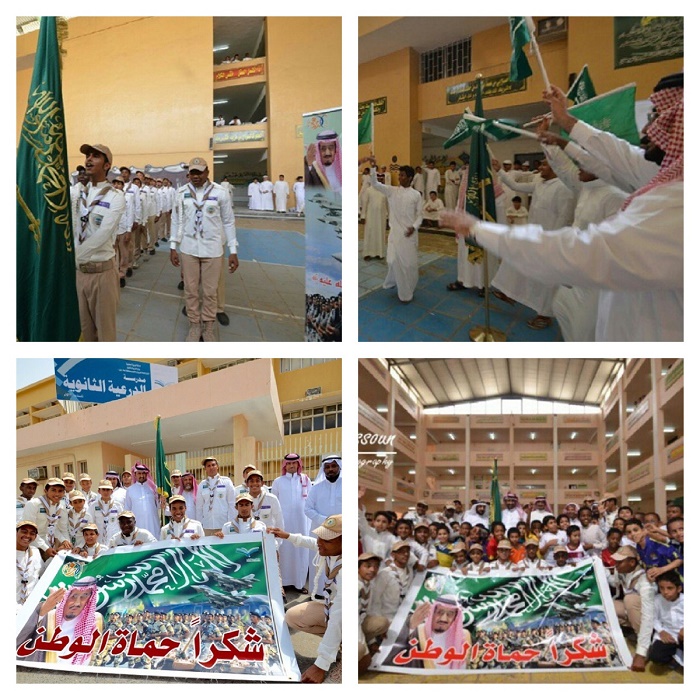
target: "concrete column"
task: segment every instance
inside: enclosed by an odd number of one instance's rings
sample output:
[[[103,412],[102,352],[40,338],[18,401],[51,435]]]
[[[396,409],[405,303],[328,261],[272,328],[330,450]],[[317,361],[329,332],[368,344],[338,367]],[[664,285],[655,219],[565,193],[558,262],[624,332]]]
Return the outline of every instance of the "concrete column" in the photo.
[[[661,514],[666,512],[666,482],[662,475],[662,468],[666,466],[666,455],[664,447],[664,413],[660,406],[660,384],[663,380],[661,373],[662,366],[660,358],[651,358],[651,372],[652,384],[651,397],[652,425],[653,453],[652,467],[654,494],[654,511]]]
[[[243,468],[248,464],[256,464],[257,457],[256,442],[255,437],[248,434],[248,422],[246,417],[242,414],[233,415],[232,424],[232,434],[233,454],[234,472],[233,479],[236,484],[241,483]]]

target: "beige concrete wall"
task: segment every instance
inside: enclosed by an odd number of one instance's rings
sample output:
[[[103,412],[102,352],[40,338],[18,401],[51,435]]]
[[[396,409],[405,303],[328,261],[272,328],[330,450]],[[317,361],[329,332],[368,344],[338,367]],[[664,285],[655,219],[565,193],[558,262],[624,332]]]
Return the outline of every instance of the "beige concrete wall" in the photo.
[[[287,206],[294,206],[292,187],[296,177],[303,174],[304,148],[301,134],[302,114],[342,106],[342,30],[340,17],[267,17],[266,22],[266,49],[268,72],[267,112],[270,124],[269,143],[268,175],[274,183],[282,173],[289,184],[290,196]]]
[[[93,141],[106,144],[112,150],[116,165],[166,165],[188,160],[197,155],[209,158],[209,142],[212,132],[212,96],[213,92],[212,53],[213,29],[211,17],[77,17],[69,20],[69,36],[62,46],[67,50],[62,77],[69,160],[71,170],[85,159],[79,152],[80,144]],[[30,84],[38,31],[17,39],[17,141],[19,136]]]

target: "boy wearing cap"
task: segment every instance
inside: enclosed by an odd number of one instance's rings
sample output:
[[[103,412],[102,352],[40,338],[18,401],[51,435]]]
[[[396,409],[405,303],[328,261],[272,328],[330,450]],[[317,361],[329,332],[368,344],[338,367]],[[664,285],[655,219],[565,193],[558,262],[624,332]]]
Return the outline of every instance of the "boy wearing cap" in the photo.
[[[80,549],[84,543],[82,532],[84,525],[90,523],[90,517],[87,510],[85,497],[82,491],[74,490],[69,495],[71,506],[67,514],[68,524],[68,533],[72,551],[76,549]]]
[[[497,556],[496,560],[490,563],[490,574],[497,576],[519,574],[522,570],[520,565],[515,563],[511,560],[512,546],[508,539],[502,539],[497,544],[496,554]]]
[[[22,520],[16,523],[16,596],[17,610],[27,599],[38,581],[43,564],[39,550],[35,547],[31,546],[38,534],[38,528],[34,522],[27,520]]]
[[[206,476],[198,485],[195,518],[202,524],[206,535],[214,535],[231,516],[235,510],[235,489],[232,482],[228,477],[220,475],[218,461],[212,457],[207,457],[202,460]]]
[[[93,523],[86,523],[82,529],[82,536],[84,541],[83,546],[74,548],[73,553],[78,554],[92,561],[98,556],[108,551],[107,545],[103,544],[98,541],[98,526]]]
[[[80,489],[84,495],[87,506],[91,505],[99,499],[99,494],[91,490],[92,480],[88,473],[81,473],[79,476]]]
[[[38,532],[36,540],[36,545],[41,551],[44,560],[54,556],[59,550],[71,548],[68,532],[67,512],[63,502],[65,487],[62,480],[57,478],[51,478],[46,483],[44,489],[44,495],[32,499],[26,505],[24,511],[24,520],[28,520],[36,524]]]
[[[264,534],[267,530],[265,523],[260,520],[253,517],[253,506],[254,498],[248,493],[241,493],[236,497],[235,506],[237,514],[231,521],[225,523],[220,531],[213,533],[222,540],[224,536],[239,534],[245,534],[249,532],[261,532]]]
[[[551,568],[552,573],[559,573],[563,570],[570,570],[574,565],[569,560],[569,552],[566,545],[558,545],[553,548],[553,554],[554,564]]]
[[[359,556],[358,563],[358,599],[359,619],[358,642],[358,655],[360,672],[365,671],[369,666],[372,655],[379,649],[379,643],[386,633],[391,621],[384,617],[369,614],[369,610],[375,589],[373,584],[378,572],[381,559],[377,554],[366,552]]]
[[[157,541],[150,531],[136,527],[136,519],[134,513],[130,511],[124,511],[119,515],[118,520],[120,531],[111,537],[108,548],[113,549],[120,546],[135,545],[140,545]]]
[[[654,601],[656,593],[656,586],[648,580],[644,568],[641,566],[636,548],[626,545],[619,548],[611,557],[615,562],[616,573],[608,576],[608,582],[622,594],[622,599],[613,600],[617,616],[621,626],[631,627],[637,635],[637,644],[631,668],[632,671],[644,671],[646,659],[652,638],[654,617]]]
[[[434,545],[430,543],[430,531],[428,525],[420,523],[416,525],[413,532],[414,542],[414,553],[418,558],[416,569],[423,570],[427,568],[432,568],[438,565],[437,553]]]
[[[322,524],[311,532],[317,538],[288,533],[277,528],[270,528],[269,532],[277,537],[288,540],[295,546],[318,550],[320,560],[312,590],[316,589],[318,582],[323,581],[324,602],[312,601],[295,606],[288,610],[285,618],[289,627],[322,637],[315,663],[302,674],[301,682],[312,683],[322,683],[331,665],[336,659],[340,646],[342,635],[342,514],[328,516]],[[340,675],[340,661],[337,661],[335,675]]]
[[[380,570],[376,580],[376,597],[372,601],[371,610],[373,614],[393,619],[405,596],[413,580],[414,573],[409,564],[411,549],[409,543],[399,540],[394,543],[391,549],[391,558],[384,568]]]
[[[229,272],[233,273],[238,267],[237,245],[234,212],[227,189],[209,180],[209,171],[205,159],[197,157],[189,162],[189,182],[177,190],[172,215],[172,229],[170,239],[170,258],[173,265],[179,267],[182,260],[182,268],[187,314],[191,326],[185,341],[198,342],[201,338],[206,342],[216,342],[215,332],[217,305],[217,294],[223,249],[226,244],[230,252],[228,259]],[[202,289],[202,301],[200,307],[199,296],[200,284]]]
[[[99,482],[98,489],[100,498],[89,507],[89,512],[90,522],[95,523],[98,527],[98,538],[100,543],[106,547],[110,541],[111,537],[119,532],[118,516],[123,510],[123,504],[114,498],[114,490],[111,481],[106,479]]]
[[[490,572],[490,564],[488,561],[484,561],[484,553],[483,546],[479,543],[472,543],[469,547],[469,557],[470,561],[464,568],[464,574],[468,576],[479,576],[487,574]]]
[[[37,487],[37,482],[31,478],[24,478],[19,486],[20,494],[17,498],[16,505],[16,522],[19,522],[24,519],[23,515],[25,506],[35,495]]]
[[[532,541],[528,541],[525,545],[526,556],[520,563],[523,568],[523,574],[537,575],[542,572],[551,570],[549,564],[539,556],[539,546],[538,542]]]
[[[245,482],[249,493],[253,500],[253,517],[257,520],[264,522],[267,528],[272,527],[284,528],[284,519],[280,503],[276,496],[268,490],[263,490],[264,475],[256,469],[248,472]]]
[[[195,540],[205,536],[201,523],[186,517],[186,502],[184,497],[180,495],[174,495],[169,500],[170,511],[171,519],[169,523],[161,528],[160,540]]]
[[[86,156],[85,163],[86,173],[90,179],[86,192],[81,196],[79,225],[74,233],[76,269],[76,290],[78,294],[82,341],[116,341],[116,317],[119,294],[119,286],[114,245],[120,221],[126,206],[123,193],[116,190],[106,179],[112,164],[112,155],[109,148],[101,144],[83,144],[79,150]]]

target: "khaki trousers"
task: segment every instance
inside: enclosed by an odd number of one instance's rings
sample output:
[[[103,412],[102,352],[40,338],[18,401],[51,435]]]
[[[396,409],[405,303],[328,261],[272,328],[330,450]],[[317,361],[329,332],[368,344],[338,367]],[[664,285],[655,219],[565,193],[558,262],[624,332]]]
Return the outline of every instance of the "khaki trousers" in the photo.
[[[224,253],[221,259],[221,270],[220,272],[217,290],[217,313],[224,312],[225,310],[225,300],[226,288],[225,286],[226,276],[228,269],[228,256]]]
[[[83,340],[89,342],[95,342],[116,341],[116,316],[119,297],[119,281],[118,272],[115,265],[110,269],[103,272],[91,273],[86,273],[76,270],[76,285],[78,297],[81,328]]]
[[[632,593],[624,596],[623,600],[614,600],[615,610],[619,621],[621,625],[626,625],[631,626],[635,633],[639,633],[641,621],[641,599],[640,594]]]
[[[364,636],[358,640],[358,658],[361,658],[369,652],[367,641],[371,641],[381,635],[385,635],[390,625],[390,621],[386,618],[381,616],[373,616],[367,615],[362,622],[361,627]]]
[[[314,635],[321,636],[325,634],[327,627],[327,622],[325,616],[325,607],[323,603],[314,601],[300,604],[289,609],[286,614],[285,619],[290,628],[306,632]]]
[[[186,308],[188,320],[195,324],[216,321],[217,305],[217,288],[220,274],[221,258],[200,258],[182,253],[180,253],[181,264],[183,276]],[[202,289],[202,299],[200,311],[199,293],[200,285]]]
[[[120,279],[125,278],[127,269],[131,266],[131,257],[133,254],[131,243],[131,234],[127,232],[117,236],[116,245],[119,263],[118,271]]]
[[[132,236],[133,242],[133,250],[132,263],[139,260],[142,254],[141,249],[145,250],[147,246],[146,235],[146,227],[142,224],[138,224],[138,225]]]
[[[148,217],[146,226],[147,246],[147,250],[154,250],[155,246],[156,238],[156,232],[155,215]]]

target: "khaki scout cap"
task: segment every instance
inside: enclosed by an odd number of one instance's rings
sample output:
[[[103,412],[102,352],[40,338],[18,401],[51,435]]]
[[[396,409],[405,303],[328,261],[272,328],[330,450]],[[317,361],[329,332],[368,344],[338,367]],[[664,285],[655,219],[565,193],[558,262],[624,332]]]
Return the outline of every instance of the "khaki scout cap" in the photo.
[[[99,532],[99,530],[96,524],[92,523],[87,523],[82,527],[82,531],[89,530],[95,530],[93,531]]]
[[[328,540],[336,539],[342,535],[342,514],[329,516],[322,524],[322,525],[312,531],[319,539]]]
[[[110,481],[106,480],[100,480],[98,484],[98,490],[105,489],[113,490],[113,486]]]
[[[175,502],[182,502],[186,504],[186,499],[181,495],[175,495],[170,498],[168,502],[169,504],[173,504]]]
[[[237,505],[240,501],[245,500],[251,503],[254,503],[254,498],[247,492],[242,492],[236,497],[235,504]]]
[[[74,490],[70,492],[69,497],[69,501],[72,502],[75,500],[81,500],[85,501],[85,495],[82,491]]]
[[[622,561],[628,558],[639,558],[639,556],[636,548],[628,545],[627,545],[621,547],[610,557],[616,561]]]
[[[68,479],[75,481],[75,475],[71,472],[65,472],[62,477],[63,480]]]
[[[199,157],[194,157],[196,158],[191,159],[188,165],[188,170],[194,170],[202,172],[208,168],[207,162],[203,158]]]
[[[253,476],[259,476],[264,482],[264,476],[261,472],[256,469],[255,469],[251,471],[245,476],[245,479],[246,483]]]
[[[16,523],[16,530],[20,529],[21,527],[26,526],[33,527],[36,531],[38,534],[38,528],[36,524],[32,521],[28,520],[23,520]]]
[[[127,518],[134,518],[135,520],[135,516],[133,512],[129,511],[123,511],[119,514],[118,519]]]
[[[51,486],[59,486],[65,489],[65,485],[63,482],[63,480],[55,477],[53,478],[48,479],[45,485],[45,489]]]
[[[391,551],[392,553],[404,548],[410,548],[410,544],[407,542],[401,540],[397,540],[392,546]],[[322,538],[325,539],[330,539],[328,538]]]
[[[358,562],[361,562],[375,559],[381,561],[382,557],[378,555],[371,552],[367,552],[360,554],[358,558]]]
[[[110,165],[113,164],[113,159],[111,150],[106,146],[102,144],[83,144],[80,148],[80,153],[87,154],[93,150],[97,151],[105,155]]]
[[[35,484],[39,483],[34,479],[29,477],[27,478],[26,478],[21,481],[21,485],[31,484],[31,483]]]

